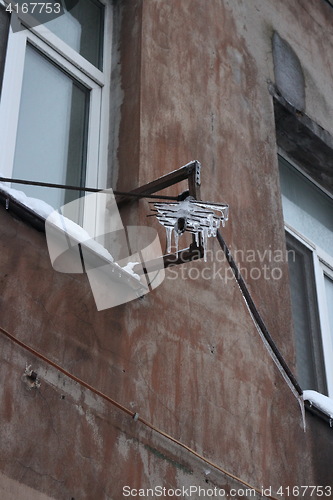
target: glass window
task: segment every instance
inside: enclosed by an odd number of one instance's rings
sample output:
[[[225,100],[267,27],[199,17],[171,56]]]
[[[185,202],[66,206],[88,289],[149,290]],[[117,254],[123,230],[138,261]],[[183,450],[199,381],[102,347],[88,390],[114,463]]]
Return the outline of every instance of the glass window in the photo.
[[[27,28],[29,20],[13,13],[9,32],[0,108],[0,171],[3,176],[18,179],[79,187],[105,188],[107,180],[107,165],[110,98],[111,49],[103,64],[103,41],[111,42],[111,0],[103,4],[97,0],[60,0],[66,8],[64,14],[46,23]],[[29,196],[43,200],[55,209],[82,196],[85,191],[69,190],[13,184],[12,188],[20,189]],[[84,202],[81,211],[84,218]]]
[[[64,14],[45,24],[45,26],[96,67],[102,70],[103,58],[103,41],[104,19],[104,6],[97,0],[66,0],[62,2],[64,10]]]
[[[279,157],[280,179],[284,218],[287,224],[287,240],[289,273],[295,338],[297,371],[299,380],[303,389],[312,389],[327,394],[333,395],[333,275],[330,270],[333,266],[333,199],[282,157]]]
[[[284,218],[286,222],[310,240],[317,244],[325,251],[333,257],[333,200],[328,196],[313,183],[280,156],[279,164],[280,170],[280,177]]]
[[[327,394],[326,377],[323,354],[323,349],[320,333],[320,324],[316,291],[316,287],[312,251],[305,246],[297,239],[286,233],[288,256],[289,278],[291,290],[292,316],[293,314],[296,356],[296,364],[298,380],[302,388],[315,390]]]
[[[3,75],[3,71],[5,62],[6,52],[6,48],[7,42],[6,44],[9,28],[10,20],[10,16],[8,12],[6,12],[4,7],[0,4],[0,32],[1,36],[0,47],[0,99],[1,97],[2,83]]]
[[[330,336],[333,344],[333,278],[324,272],[325,291],[327,303],[328,320],[330,331]]]
[[[14,178],[69,185],[83,186],[85,181],[88,115],[89,111],[89,91],[69,76],[31,46],[27,44],[20,108],[13,171]],[[58,207],[71,199],[70,191],[66,197],[63,191],[52,189],[48,189],[47,202],[54,207]],[[25,193],[29,196],[37,198],[43,198],[41,191],[46,189],[34,186],[24,186]]]

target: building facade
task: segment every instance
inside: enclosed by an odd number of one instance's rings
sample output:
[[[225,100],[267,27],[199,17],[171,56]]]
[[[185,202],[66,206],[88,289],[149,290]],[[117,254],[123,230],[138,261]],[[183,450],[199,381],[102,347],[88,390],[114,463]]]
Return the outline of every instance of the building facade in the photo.
[[[278,362],[250,309],[217,238],[209,238],[206,257],[165,268],[164,282],[139,298],[97,311],[87,274],[58,272],[51,264],[43,215],[9,187],[57,208],[78,198],[77,191],[2,182],[1,191],[0,229],[1,327],[1,456],[0,483],[1,499],[65,500],[176,497],[293,498],[333,497],[332,462],[333,334],[332,308],[333,266],[332,240],[333,150],[333,90],[332,85],[333,5],[327,0],[181,0],[80,0],[57,14],[54,3],[49,14],[32,22],[22,5],[13,10],[0,1],[0,173],[2,177],[72,186],[98,188],[111,188],[126,193],[157,180],[154,193],[174,197],[188,189],[202,200],[230,205],[230,217],[221,232],[247,285],[247,289],[277,349]],[[151,214],[150,198],[142,198],[118,203],[124,226],[153,227],[158,233],[165,254],[165,230]],[[175,175],[166,187],[160,178],[197,159],[202,165],[200,180]],[[179,238],[180,249],[192,241],[187,234]],[[84,221],[86,206],[80,206],[75,216]],[[302,417],[302,390],[306,391],[305,413]],[[296,387],[284,366],[296,377]]]

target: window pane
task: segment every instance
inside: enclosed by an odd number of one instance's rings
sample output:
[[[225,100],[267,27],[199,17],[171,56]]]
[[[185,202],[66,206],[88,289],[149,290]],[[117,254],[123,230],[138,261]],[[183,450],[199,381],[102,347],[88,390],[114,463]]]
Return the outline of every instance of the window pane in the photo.
[[[104,7],[98,0],[79,0],[78,2],[74,0],[66,0],[62,2],[64,9],[64,14],[45,24],[45,26],[95,66],[102,70],[103,56]]]
[[[294,238],[287,234],[287,242],[289,275],[291,291],[291,298],[295,340],[297,376],[302,388],[316,390],[325,394],[327,393],[326,379],[324,364],[317,303],[315,281],[313,265],[312,252]]]
[[[292,309],[294,326],[296,350],[297,370],[298,377],[301,384],[304,389],[315,389],[317,384],[315,379],[314,362],[312,354],[310,323],[309,318],[309,313],[307,305],[307,300],[306,285],[304,273],[304,262],[302,258],[299,254],[295,254],[295,258],[289,260],[289,272],[291,288],[292,302]]]
[[[27,45],[22,91],[13,172],[13,177],[29,180],[63,184],[69,183],[80,186],[84,184],[85,177],[89,91],[74,80],[43,56],[37,50]],[[60,190],[30,186],[22,186],[22,190],[29,196],[42,199],[55,208],[59,207],[72,199],[79,196],[78,192],[72,192],[66,193]]]
[[[330,198],[293,167],[280,157],[279,160],[283,210],[285,221],[302,234],[326,251],[329,255],[333,256],[333,200]]]
[[[0,97],[1,95],[2,81],[6,54],[7,42],[8,33],[10,21],[10,13],[6,12],[4,7],[0,4]]]
[[[333,345],[333,281],[330,277],[325,274],[324,275],[325,283],[325,287],[327,303],[327,307],[329,324],[332,343]]]

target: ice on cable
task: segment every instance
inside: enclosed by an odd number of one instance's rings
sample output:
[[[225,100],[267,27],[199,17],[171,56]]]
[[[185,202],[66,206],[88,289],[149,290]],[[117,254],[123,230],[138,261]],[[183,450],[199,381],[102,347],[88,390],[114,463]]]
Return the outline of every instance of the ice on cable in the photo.
[[[207,242],[209,237],[215,237],[221,225],[224,227],[225,223],[228,219],[229,205],[213,203],[207,203],[196,200],[190,196],[184,200],[179,202],[157,202],[153,203],[158,221],[166,228],[167,253],[170,253],[172,245],[172,236],[174,236],[174,243],[178,253],[178,243],[180,235],[187,231],[194,235],[196,244],[200,246],[200,240],[204,251],[204,259],[206,262]]]

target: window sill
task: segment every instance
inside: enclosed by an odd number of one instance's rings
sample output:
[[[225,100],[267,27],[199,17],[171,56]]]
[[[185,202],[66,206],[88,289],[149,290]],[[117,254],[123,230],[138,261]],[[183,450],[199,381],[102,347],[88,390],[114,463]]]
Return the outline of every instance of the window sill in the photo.
[[[309,401],[305,401],[305,409],[311,413],[312,414],[318,417],[328,424],[330,428],[333,428],[333,419],[325,413],[319,409],[312,403]]]
[[[3,206],[8,212],[39,231],[45,233],[45,217],[35,211],[28,206],[17,199],[5,190],[0,187],[0,206]],[[120,266],[115,262],[113,262],[102,254],[93,248],[85,247],[85,258],[87,258],[88,262],[96,262],[98,259],[98,266],[104,263],[106,265],[111,266],[113,272],[113,279],[122,284],[126,283],[132,290],[136,291],[138,297],[144,295],[146,287],[133,273],[126,270],[126,268]],[[63,238],[63,230],[55,225],[52,224],[55,234],[59,233],[59,238]],[[72,241],[76,240],[75,236],[70,236]],[[81,244],[78,240],[77,244]]]
[[[5,191],[0,188],[0,204],[9,212],[13,214],[23,221],[28,223],[36,229],[41,232],[45,232],[45,218],[40,215],[25,205],[20,202],[10,195]]]
[[[333,399],[315,391],[310,390],[303,392],[303,396],[305,408],[313,414],[319,417],[327,423],[328,423],[331,428],[333,427]]]

